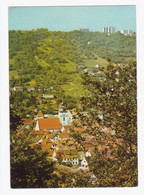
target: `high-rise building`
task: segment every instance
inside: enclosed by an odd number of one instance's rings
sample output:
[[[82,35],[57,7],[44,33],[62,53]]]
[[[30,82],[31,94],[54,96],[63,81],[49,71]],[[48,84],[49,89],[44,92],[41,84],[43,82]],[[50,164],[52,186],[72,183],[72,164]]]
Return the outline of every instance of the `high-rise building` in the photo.
[[[78,31],[89,32],[89,29],[87,28],[81,28],[77,30],[80,30]]]
[[[121,30],[121,33],[125,35],[132,35],[133,33],[133,31],[131,30]]]
[[[117,32],[116,31],[115,27],[109,26],[111,27],[105,27],[103,28],[103,32],[109,34]]]

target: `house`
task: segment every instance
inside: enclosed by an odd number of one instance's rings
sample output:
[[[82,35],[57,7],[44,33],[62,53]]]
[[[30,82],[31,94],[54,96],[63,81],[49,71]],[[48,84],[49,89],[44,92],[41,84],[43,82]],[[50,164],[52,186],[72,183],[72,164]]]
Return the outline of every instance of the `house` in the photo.
[[[42,130],[43,131],[36,131],[34,130],[30,132],[30,135],[37,137],[41,137],[45,135],[46,132]]]
[[[83,110],[84,106],[83,104],[76,104],[76,108],[77,108],[81,110]]]
[[[78,165],[79,163],[79,159],[78,155],[70,155],[62,154],[61,156],[62,162],[68,163],[66,162],[71,162],[72,165]]]
[[[54,98],[54,95],[52,94],[44,94],[41,96],[45,99],[50,99]]]
[[[42,99],[39,97],[34,98],[37,100],[35,101],[41,104],[42,103]]]
[[[49,91],[53,89],[52,85],[51,87],[47,88],[44,88],[44,91]]]
[[[28,90],[26,91],[30,92],[35,90],[35,88],[34,87],[30,87],[26,89]]]
[[[95,178],[97,177],[93,174],[92,173],[90,177],[92,181],[92,184],[95,184],[97,178]]]
[[[61,150],[63,146],[63,144],[59,143],[60,144],[56,144],[58,145],[56,146],[58,150]]]
[[[90,68],[86,68],[85,70],[84,68],[84,72],[89,74],[93,74],[94,70]]]
[[[77,128],[72,129],[76,132],[80,132],[80,133],[84,131],[84,129],[76,127]]]
[[[115,135],[115,130],[110,127],[108,128],[106,127],[102,129],[102,133],[103,132],[107,134]]]
[[[61,140],[65,140],[74,139],[72,138],[66,133],[61,133],[59,136]]]
[[[25,128],[29,129],[33,126],[33,122],[35,122],[31,119],[22,119],[22,124],[23,124]]]
[[[40,92],[41,90],[40,86],[37,90]]]
[[[44,88],[44,91],[48,91],[49,89],[48,88]]]
[[[84,141],[93,141],[94,137],[94,136],[87,134],[89,133],[84,133],[80,136],[84,139],[86,140]]]
[[[57,133],[53,134],[52,135],[50,138],[51,141],[57,142],[61,139],[58,133],[56,132]]]
[[[91,148],[92,148],[93,144],[89,141],[88,143],[86,142],[87,143],[83,142],[82,145],[82,146],[86,152],[87,151]]]
[[[56,158],[59,158],[59,151],[57,150],[58,151],[55,150],[54,151],[50,151],[48,154],[48,157],[52,159],[53,161],[57,161],[58,159]]]
[[[44,139],[41,143],[41,147],[43,150],[47,150],[50,151],[56,148],[56,143],[54,143],[50,140],[48,139]]]
[[[80,66],[79,64],[78,69],[82,69],[82,70],[86,68],[85,66],[81,65]]]
[[[40,118],[37,120],[35,130],[38,131],[42,130],[52,132],[59,131],[63,131],[64,129],[62,126],[61,122],[60,124],[60,119],[57,117],[53,117],[55,118]]]
[[[98,64],[95,65],[96,68],[100,68],[101,66]]]
[[[14,86],[14,91],[23,91],[23,87],[21,86]]]
[[[81,167],[80,165],[79,169],[84,170],[89,170],[88,163],[86,159],[84,157],[81,162]]]
[[[91,157],[91,155],[90,151],[87,151],[85,154],[86,157]]]

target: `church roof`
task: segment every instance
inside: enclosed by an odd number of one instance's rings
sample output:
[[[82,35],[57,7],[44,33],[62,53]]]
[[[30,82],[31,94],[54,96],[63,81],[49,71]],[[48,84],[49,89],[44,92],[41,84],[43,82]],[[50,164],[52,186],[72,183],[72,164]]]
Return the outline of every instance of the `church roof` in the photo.
[[[39,126],[40,130],[46,130],[57,129],[61,129],[62,127],[61,122],[60,124],[60,119],[57,117],[52,117],[54,118],[50,118],[38,119]]]

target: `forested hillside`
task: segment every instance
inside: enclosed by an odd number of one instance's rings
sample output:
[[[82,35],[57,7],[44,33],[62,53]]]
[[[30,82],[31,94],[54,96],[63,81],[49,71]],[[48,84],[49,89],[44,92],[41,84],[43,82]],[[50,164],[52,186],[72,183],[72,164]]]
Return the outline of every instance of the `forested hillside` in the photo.
[[[129,36],[125,36],[119,32],[108,35],[104,33],[96,32],[83,32],[79,31],[65,32],[53,32],[46,29],[39,29],[30,31],[9,31],[9,62],[10,84],[10,135],[11,157],[11,187],[16,188],[35,188],[58,187],[124,187],[137,186],[137,124],[136,75],[136,34]],[[38,129],[38,119],[45,120],[52,120],[61,113],[61,108],[63,115],[67,109],[73,120],[67,125],[63,125],[64,131],[53,128],[49,131],[46,127]],[[65,114],[62,119],[65,121]],[[84,165],[86,170],[82,169]]]
[[[98,64],[105,65],[106,63],[105,59],[110,56],[113,62],[121,63],[124,62],[128,62],[130,58],[136,58],[136,38],[135,34],[132,36],[125,36],[118,32],[114,34],[108,35],[104,33],[96,32],[81,32],[77,31],[67,32],[52,32],[45,29],[38,29],[31,31],[9,31],[9,44],[10,66],[10,80],[17,83],[26,85],[30,82],[29,84],[33,85],[52,84],[54,80],[60,84],[67,83],[69,79],[70,79],[68,75],[73,75],[75,79],[77,71],[73,67],[80,65],[91,67],[98,63]],[[64,73],[61,76],[60,73]],[[43,75],[45,75],[43,79]]]

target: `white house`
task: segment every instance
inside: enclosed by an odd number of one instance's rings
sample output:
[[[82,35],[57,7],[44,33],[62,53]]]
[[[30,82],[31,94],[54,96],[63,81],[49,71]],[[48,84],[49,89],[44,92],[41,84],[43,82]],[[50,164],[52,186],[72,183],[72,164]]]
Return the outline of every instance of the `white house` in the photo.
[[[88,163],[86,159],[84,157],[83,160],[81,162],[81,167],[80,165],[79,169],[84,170],[89,170]]]
[[[34,87],[30,87],[26,89],[28,90],[26,91],[30,92],[35,90],[35,88]]]
[[[90,151],[87,151],[85,154],[86,157],[91,157],[91,155]]]
[[[79,159],[78,155],[66,155],[62,154],[61,156],[62,162],[66,162],[64,163],[71,162],[72,164],[73,165],[78,165],[79,163]]]
[[[46,99],[50,98],[49,99],[55,98],[54,97],[54,95],[52,94],[43,94],[42,97]]]
[[[23,91],[23,87],[21,86],[14,86],[14,91]]]

